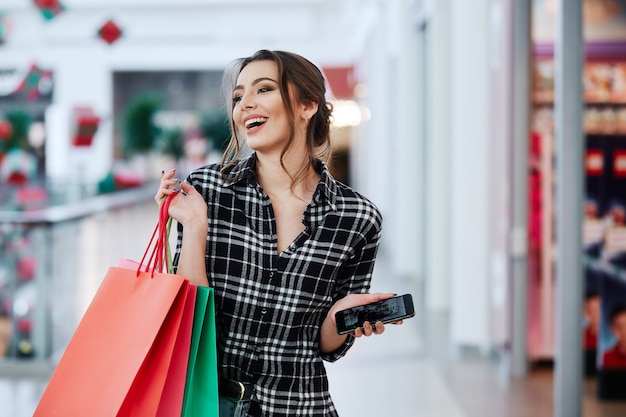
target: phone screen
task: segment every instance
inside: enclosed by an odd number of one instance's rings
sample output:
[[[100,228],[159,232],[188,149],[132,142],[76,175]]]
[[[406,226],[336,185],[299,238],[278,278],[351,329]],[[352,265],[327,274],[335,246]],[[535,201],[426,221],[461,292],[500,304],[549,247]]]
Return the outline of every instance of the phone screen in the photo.
[[[340,311],[336,313],[336,320],[338,333],[343,334],[351,332],[360,327],[367,321],[373,325],[379,321],[386,323],[398,321],[406,318],[413,317],[415,313],[411,295],[407,294],[389,299]]]

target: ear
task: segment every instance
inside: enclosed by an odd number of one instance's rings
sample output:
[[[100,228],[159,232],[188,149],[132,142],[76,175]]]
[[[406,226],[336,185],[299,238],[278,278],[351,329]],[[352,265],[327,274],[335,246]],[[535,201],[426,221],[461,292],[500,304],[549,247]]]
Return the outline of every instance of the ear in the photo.
[[[317,111],[318,109],[318,103],[313,101],[311,101],[301,104],[301,112],[302,118],[306,120],[310,120]]]

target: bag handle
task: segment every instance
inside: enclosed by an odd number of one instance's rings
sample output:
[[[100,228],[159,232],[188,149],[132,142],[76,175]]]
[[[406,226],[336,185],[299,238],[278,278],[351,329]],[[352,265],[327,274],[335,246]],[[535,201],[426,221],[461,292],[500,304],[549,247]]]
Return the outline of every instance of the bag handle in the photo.
[[[140,262],[137,272],[137,277],[140,273],[146,257],[150,253],[147,263],[145,265],[145,272],[151,271],[153,277],[155,272],[162,273],[164,266],[168,273],[171,273],[173,268],[171,257],[171,253],[169,245],[169,235],[171,227],[172,219],[169,215],[169,207],[173,198],[180,192],[176,189],[172,194],[168,195],[160,205],[159,218],[146,249]]]

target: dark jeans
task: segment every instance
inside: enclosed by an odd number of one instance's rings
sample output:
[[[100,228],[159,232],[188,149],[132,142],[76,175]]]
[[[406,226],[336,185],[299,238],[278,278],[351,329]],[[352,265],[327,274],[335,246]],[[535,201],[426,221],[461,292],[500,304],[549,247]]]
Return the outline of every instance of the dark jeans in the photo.
[[[229,399],[224,397],[220,395],[219,400],[219,417],[246,417],[250,405],[249,401],[234,402]]]

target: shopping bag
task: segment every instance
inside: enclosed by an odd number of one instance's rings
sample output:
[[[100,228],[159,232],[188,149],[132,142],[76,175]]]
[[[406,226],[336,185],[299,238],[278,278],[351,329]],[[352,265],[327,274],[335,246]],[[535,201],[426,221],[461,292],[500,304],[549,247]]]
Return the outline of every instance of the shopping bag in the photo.
[[[156,235],[156,241],[145,270],[110,267],[70,341],[45,390],[33,417],[63,417],[80,416],[109,417],[179,415],[182,405],[191,331],[189,323],[196,303],[196,288],[181,276],[161,272],[167,261],[167,240],[163,212],[167,213],[167,206],[164,202],[157,226],[140,265],[144,264],[144,260]]]
[[[111,267],[75,331],[44,392],[33,417],[103,416],[154,416],[158,407],[181,322],[189,286],[188,280],[175,275],[146,272],[137,273],[133,270]]]
[[[187,296],[181,322],[173,352],[160,398],[159,405],[156,415],[158,417],[164,417],[179,416],[181,413],[184,395],[184,389],[187,377],[187,370],[195,311],[197,286],[189,283]],[[119,261],[118,266],[135,270],[138,268],[146,269],[145,265],[140,266],[139,263],[128,259],[123,259]]]
[[[194,285],[190,284],[187,298],[180,328],[177,337],[168,373],[160,400],[156,416],[159,417],[169,417],[181,415],[183,405],[187,372],[195,310],[196,296],[198,287]]]
[[[212,288],[198,286],[197,290],[192,337],[189,356],[182,416],[187,417],[203,416],[210,417],[219,417],[219,402],[216,343],[214,296]]]

